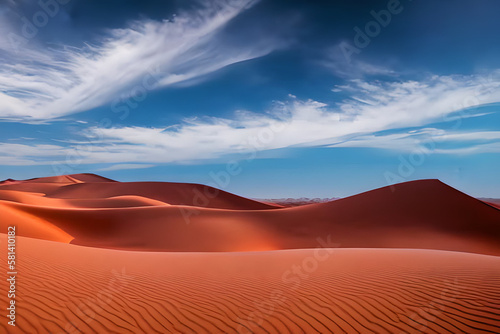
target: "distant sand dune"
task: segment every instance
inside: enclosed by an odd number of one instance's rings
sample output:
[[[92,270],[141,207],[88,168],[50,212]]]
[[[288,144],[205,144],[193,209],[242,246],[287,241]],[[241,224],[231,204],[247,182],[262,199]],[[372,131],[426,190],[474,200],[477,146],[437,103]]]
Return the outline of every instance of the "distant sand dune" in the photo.
[[[346,249],[300,250],[248,253],[153,253],[104,250],[19,237],[17,324],[15,330],[7,326],[5,321],[0,322],[0,332],[14,333],[268,333],[272,334],[297,333],[497,333],[500,326],[500,257],[462,253],[424,250],[380,249]],[[1,252],[0,271],[5,272],[5,252]],[[7,302],[5,294],[0,294],[2,306]],[[295,267],[301,268],[300,275],[292,273]],[[6,243],[3,235],[0,241]]]
[[[29,183],[70,183],[74,184],[90,182],[94,183],[109,182],[116,182],[116,181],[94,174],[74,174],[70,175],[64,175],[51,177],[35,178],[23,181]]]
[[[0,202],[11,202],[43,207],[62,208],[125,208],[151,206],[167,206],[170,204],[155,200],[150,198],[132,195],[127,195],[104,198],[65,199],[45,197],[45,195],[40,193],[34,193],[11,190],[0,190]]]
[[[20,235],[46,239],[39,229],[52,224],[51,231],[62,230],[75,244],[106,248],[157,251],[250,251],[310,248],[316,246],[318,237],[329,237],[342,247],[359,248],[412,248],[463,251],[500,256],[500,210],[494,207],[460,192],[436,180],[415,181],[378,189],[347,198],[334,201],[291,208],[279,208],[200,185],[172,183],[156,183],[142,182],[122,183],[112,181],[81,183],[81,176],[72,176],[67,179],[53,179],[54,183],[24,182],[0,186],[0,204],[16,214],[15,218],[2,220],[0,226],[15,220],[20,226]],[[44,223],[38,225],[36,234],[32,227],[24,229],[22,212],[26,213],[26,224],[34,225],[33,216]],[[59,240],[51,234],[46,240]],[[202,194],[214,194],[209,199]]]
[[[214,208],[234,210],[258,210],[275,209],[276,206],[252,200],[228,193],[217,189],[202,185],[181,183],[149,182],[130,182],[124,183],[117,182],[104,184],[94,183],[80,183],[61,187],[47,194],[47,197],[65,199],[71,199],[106,198],[124,195],[136,195],[156,200],[173,205],[198,206],[209,208]]]
[[[500,199],[485,199],[487,200],[482,200],[486,203],[492,206],[500,209]]]
[[[238,333],[242,334],[355,333],[500,333],[500,210],[494,205],[475,199],[436,180],[415,181],[378,189],[335,201],[287,208],[248,199],[202,185],[175,183],[141,182],[122,183],[90,174],[75,175],[0,182],[0,230],[6,232],[7,226],[15,225],[17,234],[16,253],[16,327],[7,326],[7,321],[0,321],[0,333],[148,333]],[[7,250],[0,253],[0,272],[7,273]],[[9,301],[6,293],[1,293],[0,303],[4,309]],[[0,232],[0,245],[6,245],[6,235]],[[7,280],[1,279],[2,291],[8,291]]]

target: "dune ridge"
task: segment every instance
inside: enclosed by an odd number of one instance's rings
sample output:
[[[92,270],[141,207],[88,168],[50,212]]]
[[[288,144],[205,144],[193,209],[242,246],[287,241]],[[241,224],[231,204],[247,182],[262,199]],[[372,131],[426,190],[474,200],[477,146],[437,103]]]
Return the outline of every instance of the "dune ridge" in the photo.
[[[16,254],[17,285],[16,298],[16,328],[0,322],[1,333],[182,333],[294,334],[299,333],[497,333],[500,326],[500,210],[495,206],[471,197],[437,180],[414,181],[377,189],[335,201],[286,208],[241,197],[201,185],[173,183],[118,182],[89,174],[34,179],[25,181],[9,180],[0,183],[0,226],[4,232],[8,225],[15,225],[17,233]],[[7,272],[7,252],[0,252],[0,271]],[[0,294],[0,305],[8,305],[7,294]],[[0,232],[0,244],[7,244],[6,235]],[[0,285],[8,291],[7,280],[1,280]]]
[[[0,190],[0,202],[10,202],[35,206],[58,208],[79,208],[83,209],[88,208],[124,208],[131,207],[154,206],[167,206],[171,204],[149,198],[135,195],[124,195],[105,198],[64,199],[47,197],[42,193],[36,193],[11,190]]]
[[[452,188],[437,180],[414,181],[377,189],[335,201],[288,208],[275,207],[204,186],[191,184],[138,182],[124,183],[112,181],[87,182],[80,176],[65,178],[56,178],[52,184],[46,179],[0,186],[0,205],[13,212],[24,212],[29,217],[36,217],[45,223],[34,224],[31,220],[29,229],[20,229],[21,235],[51,240],[59,240],[52,235],[44,238],[43,229],[48,223],[72,238],[71,243],[86,246],[128,250],[222,252],[312,248],[317,244],[317,238],[327,236],[343,247],[360,248],[413,248],[461,251],[500,256],[500,210]],[[21,215],[5,217],[1,224],[24,224]],[[29,192],[24,187],[34,185],[49,186],[44,192]],[[212,197],[202,197],[193,201],[193,195],[206,193],[207,188]]]

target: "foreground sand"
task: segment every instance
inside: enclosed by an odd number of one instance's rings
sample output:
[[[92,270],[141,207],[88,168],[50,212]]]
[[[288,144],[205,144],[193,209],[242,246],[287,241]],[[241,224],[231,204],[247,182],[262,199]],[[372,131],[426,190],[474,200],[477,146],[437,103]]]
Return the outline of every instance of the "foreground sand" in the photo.
[[[15,225],[17,234],[16,327],[7,326],[6,310],[0,325],[0,333],[281,333],[500,333],[500,210],[496,205],[475,199],[436,180],[415,181],[378,189],[331,202],[287,208],[248,199],[202,185],[140,182],[122,183],[90,174],[0,182],[0,232]],[[0,271],[7,277],[6,236],[0,233],[0,241],[6,248],[0,254]],[[7,280],[1,279],[0,303],[5,311],[9,301]]]
[[[161,253],[108,250],[18,237],[18,270],[17,325],[15,329],[8,328],[5,321],[0,321],[0,332],[19,333],[498,333],[500,326],[500,257],[444,251],[391,249],[319,249],[237,253]],[[1,252],[0,271],[5,272],[5,254]],[[0,294],[1,305],[6,305],[6,295]],[[5,245],[6,239],[2,233],[0,242]]]

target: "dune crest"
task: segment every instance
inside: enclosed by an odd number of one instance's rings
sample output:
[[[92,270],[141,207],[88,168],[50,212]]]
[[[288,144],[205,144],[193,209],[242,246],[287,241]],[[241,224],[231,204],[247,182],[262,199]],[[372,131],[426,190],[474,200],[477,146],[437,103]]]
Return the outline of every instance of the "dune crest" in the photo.
[[[59,242],[68,243],[74,239],[72,236],[54,224],[40,217],[35,214],[31,214],[23,210],[9,204],[5,204],[0,201],[0,211],[2,215],[0,222],[0,227],[2,231],[7,231],[9,226],[15,226],[17,235],[39,239]]]
[[[71,236],[73,244],[105,248],[156,251],[221,252],[313,248],[318,244],[318,237],[329,238],[341,247],[356,248],[411,248],[447,250],[500,255],[500,210],[465,194],[437,180],[413,181],[377,189],[335,201],[288,208],[282,208],[248,199],[202,185],[159,182],[137,182],[123,183],[91,175],[76,174],[66,177],[43,178],[11,184],[0,185],[0,203],[16,217],[15,221],[20,227],[20,235],[44,238],[43,233],[25,234],[24,225],[34,224],[33,217],[45,222],[37,227],[50,226],[52,231],[64,231],[66,236]]]
[[[0,228],[5,232],[10,225],[16,226],[16,278],[20,288],[16,292],[16,328],[0,321],[0,332],[13,333],[232,333],[236,334],[329,333],[496,333],[500,325],[500,290],[498,271],[500,267],[500,210],[493,205],[473,198],[437,180],[413,181],[373,190],[334,201],[285,208],[248,199],[202,185],[175,183],[143,182],[123,183],[86,174],[21,181],[8,180],[0,184]],[[7,252],[0,252],[0,270],[7,272]],[[0,294],[0,303],[10,303],[6,294]],[[7,235],[0,233],[0,244],[6,244]]]

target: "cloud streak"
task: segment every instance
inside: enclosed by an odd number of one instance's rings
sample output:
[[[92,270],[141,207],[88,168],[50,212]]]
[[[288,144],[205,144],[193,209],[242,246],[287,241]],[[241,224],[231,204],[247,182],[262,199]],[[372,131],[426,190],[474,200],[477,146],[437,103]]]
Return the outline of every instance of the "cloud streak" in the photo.
[[[224,42],[218,35],[225,25],[255,2],[251,0],[213,0],[203,8],[193,11],[182,13],[169,20],[160,21],[146,20],[134,22],[128,28],[109,30],[105,39],[83,48],[62,47],[55,49],[27,49],[17,55],[6,47],[6,43],[0,43],[1,51],[4,59],[0,66],[0,118],[7,120],[47,120],[91,109],[109,103],[118,96],[125,94],[138,84],[147,85],[147,89],[155,89],[199,78],[232,64],[263,56],[280,46],[280,42],[267,39],[260,44],[236,48]]]
[[[356,138],[383,131],[411,127],[419,127],[436,122],[445,122],[480,115],[470,108],[500,102],[500,83],[491,76],[432,76],[422,81],[398,81],[388,82],[353,80],[347,85],[337,88],[349,93],[350,98],[331,106],[314,100],[302,101],[296,99],[286,102],[277,103],[274,109],[265,114],[255,114],[248,112],[239,112],[234,119],[210,118],[189,120],[184,123],[173,127],[161,128],[126,127],[103,129],[94,128],[90,130],[93,135],[101,137],[116,149],[120,147],[129,152],[137,152],[145,161],[166,162],[212,159],[226,155],[295,147],[346,145],[345,143],[356,143]],[[381,148],[379,139],[373,138],[372,144],[367,140],[363,140],[364,146]],[[471,141],[471,136],[462,137],[462,141]]]
[[[145,169],[150,168],[156,166],[153,164],[115,164],[117,165],[113,165],[103,168],[97,170],[100,171],[111,171],[124,170],[141,169]]]
[[[500,152],[500,131],[447,131],[435,128],[426,128],[422,129],[388,134],[373,134],[357,136],[351,140],[332,145],[329,147],[356,147],[385,149],[407,153],[418,151],[423,153],[448,154],[466,154],[489,153],[496,153]]]
[[[111,163],[124,164],[140,161],[148,164],[202,162],[232,155],[243,154],[247,155],[262,151],[299,147],[364,147],[400,151],[408,151],[419,147],[429,149],[427,143],[439,144],[432,152],[443,154],[466,154],[500,152],[500,136],[498,131],[460,131],[459,127],[447,131],[429,127],[432,123],[449,122],[460,125],[457,120],[486,115],[473,108],[500,102],[500,82],[491,77],[477,75],[473,76],[433,76],[421,81],[399,81],[387,82],[352,80],[348,84],[333,88],[347,93],[350,97],[336,104],[330,105],[312,100],[301,101],[292,96],[290,101],[276,103],[274,108],[265,113],[238,111],[232,119],[212,117],[187,119],[181,124],[165,127],[139,127],[135,126],[106,128],[90,127],[83,133],[93,144],[78,153],[83,164]],[[12,164],[24,162],[31,156],[33,163],[40,163],[41,156],[47,156],[46,161],[59,161],[70,151],[82,146],[82,142],[72,142],[70,148],[51,146],[8,147],[0,145],[0,156],[12,156]],[[411,132],[405,128],[415,128]]]

